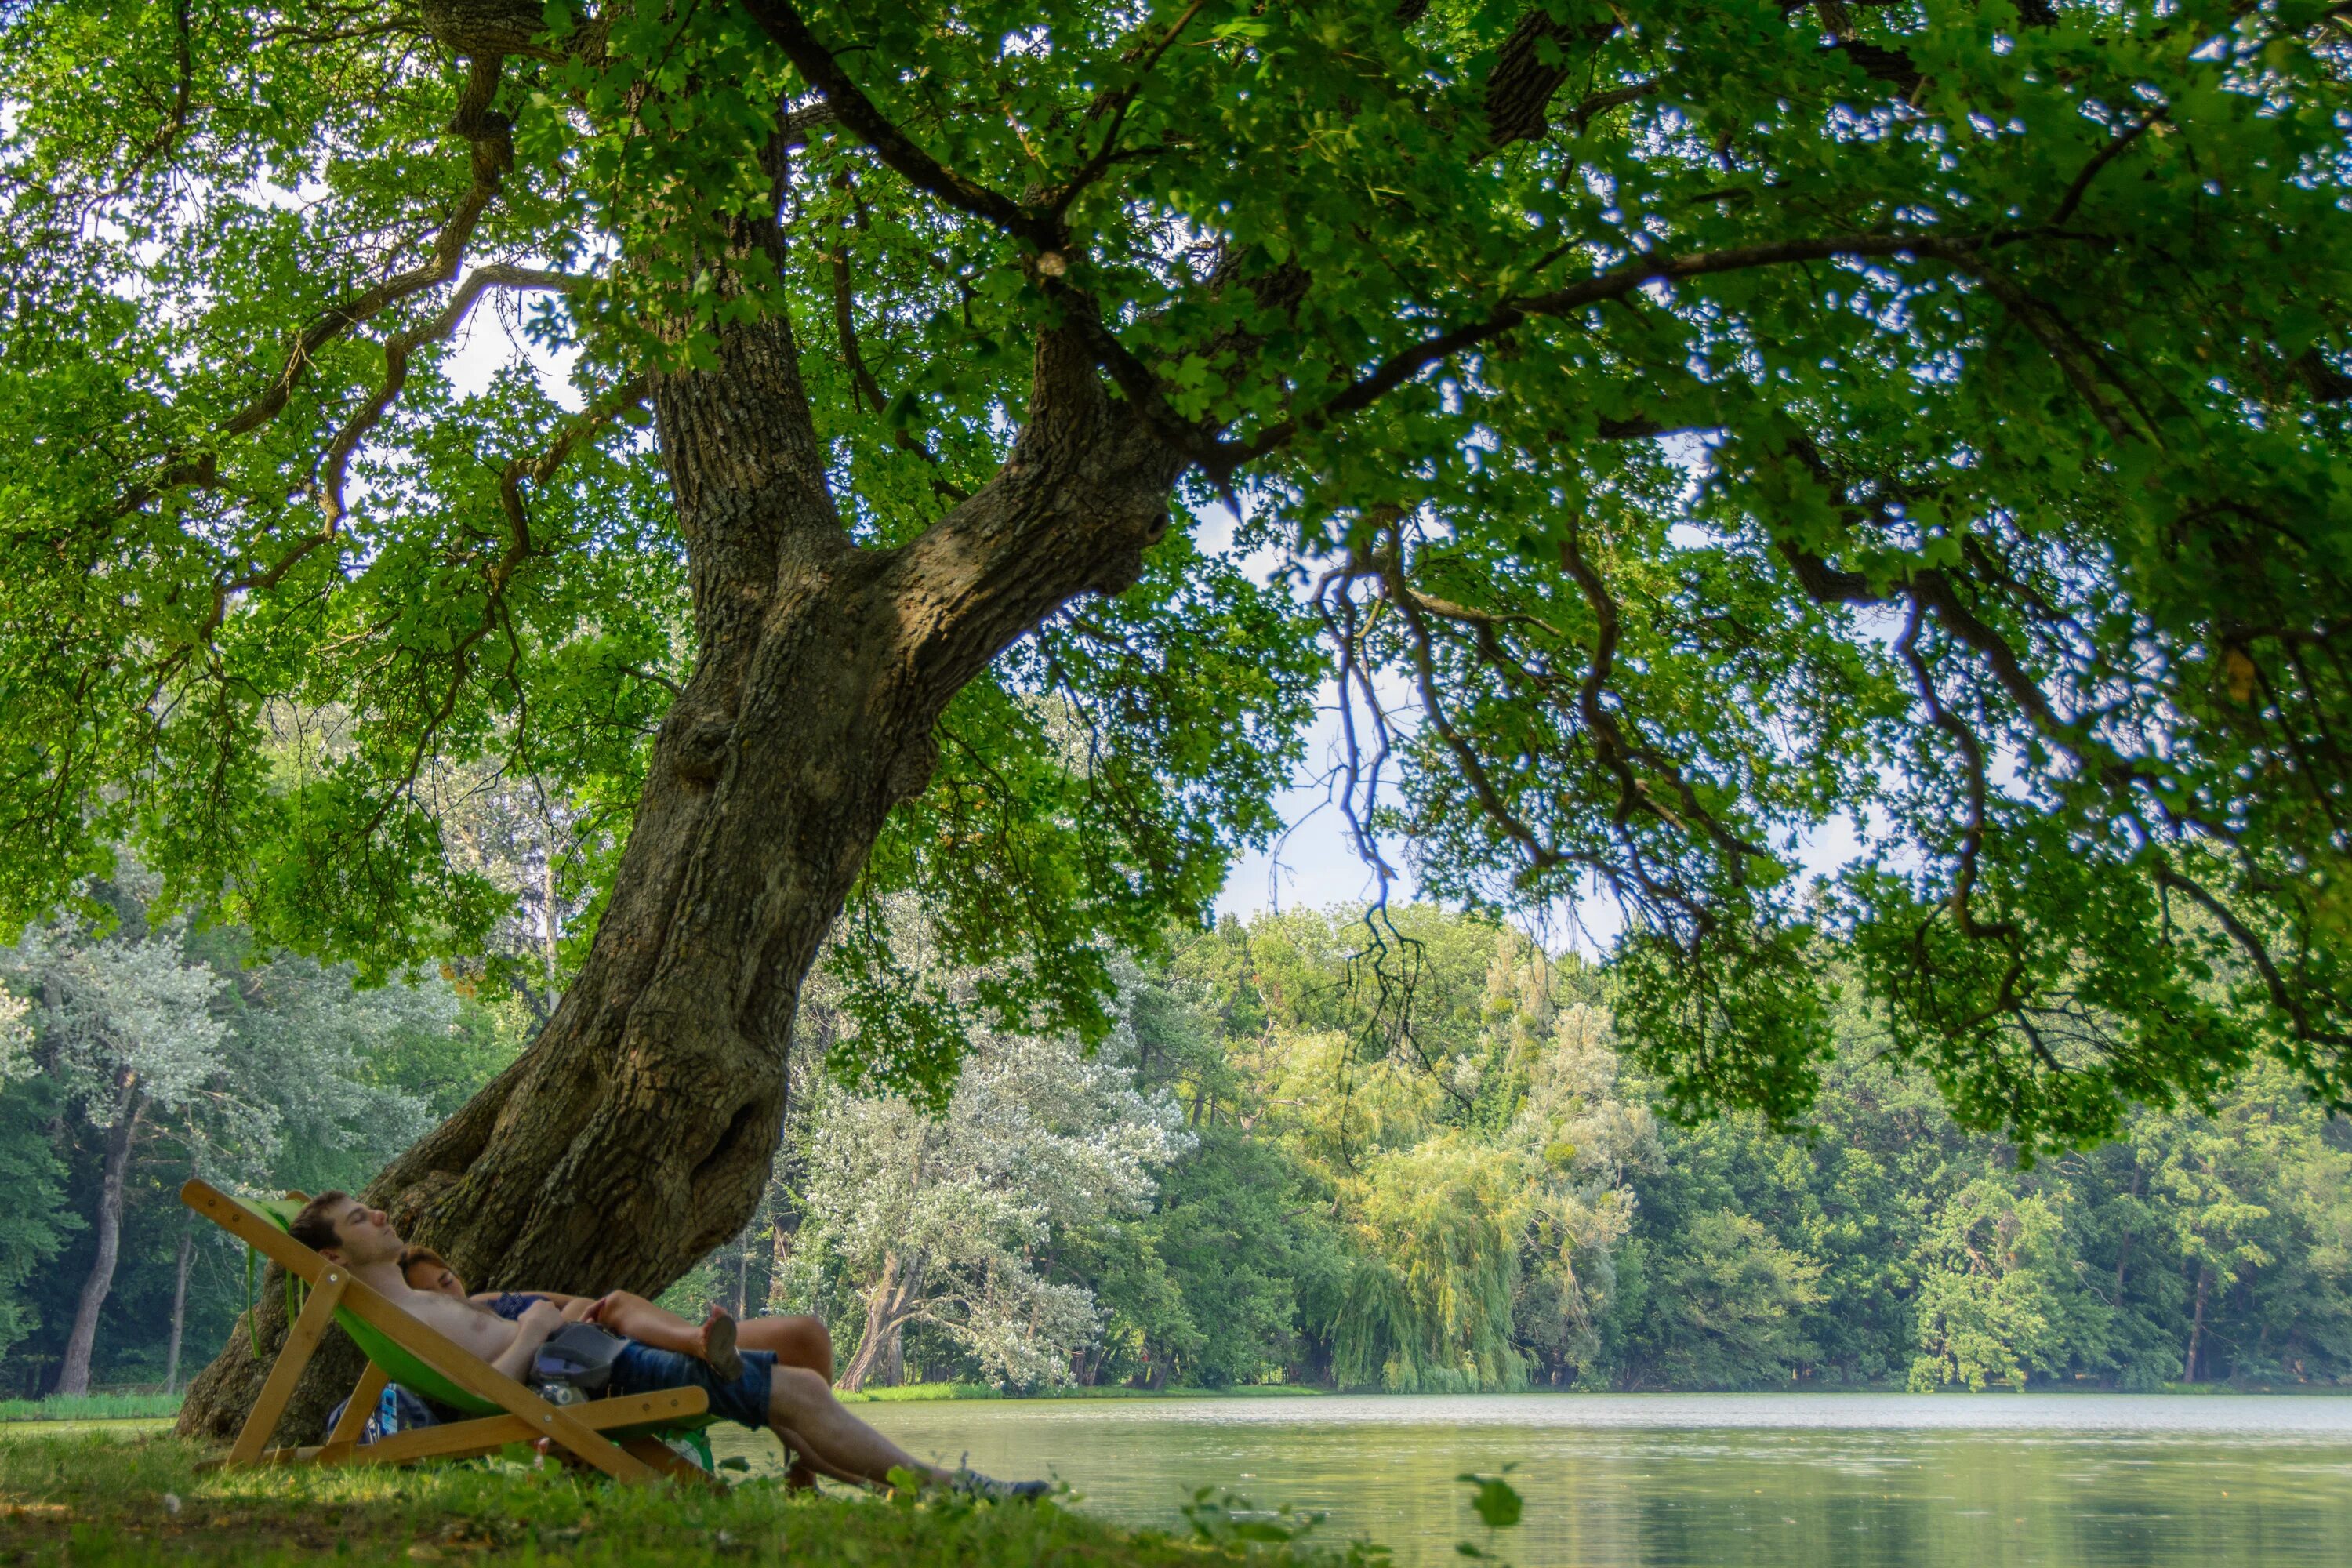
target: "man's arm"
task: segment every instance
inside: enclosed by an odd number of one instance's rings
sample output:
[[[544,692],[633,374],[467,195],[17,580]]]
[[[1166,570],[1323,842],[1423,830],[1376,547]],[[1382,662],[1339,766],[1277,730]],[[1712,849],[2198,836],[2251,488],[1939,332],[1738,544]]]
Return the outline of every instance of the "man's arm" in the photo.
[[[496,1370],[519,1382],[527,1382],[535,1353],[555,1331],[564,1326],[564,1314],[548,1301],[537,1301],[516,1321],[513,1341],[490,1363]]]
[[[561,1309],[570,1309],[574,1303],[592,1302],[599,1299],[579,1297],[541,1290],[515,1291],[490,1290],[473,1293],[467,1300],[485,1308],[490,1307],[502,1297],[509,1294],[530,1296],[548,1302]]]

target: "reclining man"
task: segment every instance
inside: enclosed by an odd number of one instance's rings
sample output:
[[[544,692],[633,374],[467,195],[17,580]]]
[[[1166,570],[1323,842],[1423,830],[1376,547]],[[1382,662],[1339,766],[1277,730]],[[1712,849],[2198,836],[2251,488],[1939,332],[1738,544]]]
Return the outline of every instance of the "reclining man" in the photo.
[[[1001,1483],[967,1472],[952,1473],[919,1462],[846,1411],[833,1395],[826,1380],[805,1367],[778,1365],[773,1352],[741,1352],[742,1373],[732,1381],[721,1380],[708,1361],[630,1342],[614,1365],[608,1391],[616,1395],[688,1386],[705,1388],[713,1415],[755,1428],[764,1426],[821,1472],[854,1483],[887,1484],[890,1470],[902,1468],[930,1483],[999,1498],[1033,1498],[1045,1492],[1044,1482]],[[527,1382],[536,1351],[568,1321],[564,1310],[545,1300],[534,1301],[512,1322],[462,1297],[415,1289],[401,1273],[399,1260],[406,1246],[384,1214],[336,1191],[310,1199],[289,1227],[293,1238],[349,1268],[356,1279],[509,1377]]]

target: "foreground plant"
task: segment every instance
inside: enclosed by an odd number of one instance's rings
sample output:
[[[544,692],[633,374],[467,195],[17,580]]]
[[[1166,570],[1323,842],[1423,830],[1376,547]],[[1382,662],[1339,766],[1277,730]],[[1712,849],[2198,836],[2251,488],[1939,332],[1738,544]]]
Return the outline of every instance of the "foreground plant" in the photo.
[[[182,903],[247,920],[264,940],[385,965],[476,944],[502,901],[443,841],[444,792],[498,770],[542,782],[579,815],[577,975],[534,1048],[372,1189],[472,1279],[651,1292],[746,1218],[775,1144],[800,986],[846,901],[836,961],[865,1024],[847,1063],[935,1092],[954,1071],[958,1015],[897,970],[871,911],[916,889],[951,961],[1019,960],[982,1006],[1100,1027],[1105,939],[1141,946],[1214,891],[1234,845],[1264,837],[1322,672],[1348,696],[1339,792],[1368,857],[1401,831],[1434,893],[1539,909],[1597,885],[1621,902],[1620,1019],[1684,1104],[1802,1113],[1824,1044],[1819,922],[1848,927],[1900,1058],[1925,1065],[1966,1120],[2040,1145],[2097,1135],[2128,1100],[2203,1095],[2259,1051],[2346,1100],[2347,395],[2346,23],[2330,0],[1907,0],[1896,5],[1258,3],[545,5],[530,0],[316,7],[56,4],[5,13],[0,322],[7,909],[41,910],[129,839]],[[520,371],[454,382],[453,344],[504,323],[571,361],[564,401]],[[1821,901],[1793,891],[1798,841],[1842,816],[1869,852]],[[189,1405],[192,1429],[232,1418],[257,1375],[241,1334]],[[1244,576],[1235,553],[1268,546],[1297,562],[1307,605]]]

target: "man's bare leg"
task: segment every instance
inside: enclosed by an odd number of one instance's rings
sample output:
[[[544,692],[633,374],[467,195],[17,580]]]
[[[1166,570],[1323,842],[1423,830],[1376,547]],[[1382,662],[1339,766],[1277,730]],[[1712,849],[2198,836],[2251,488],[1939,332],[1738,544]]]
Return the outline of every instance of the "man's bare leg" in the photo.
[[[829,1385],[834,1380],[835,1370],[834,1347],[823,1321],[814,1317],[794,1315],[755,1318],[737,1323],[737,1343],[740,1349],[774,1352],[780,1364],[803,1367],[820,1373]]]
[[[890,1470],[903,1468],[935,1485],[948,1485],[955,1479],[948,1472],[919,1461],[851,1414],[835,1398],[825,1382],[808,1369],[778,1364],[772,1381],[769,1420],[778,1437],[821,1473],[852,1482],[887,1484]]]
[[[829,1387],[835,1376],[835,1351],[823,1321],[809,1316],[763,1317],[738,1323],[716,1308],[703,1325],[697,1326],[635,1294],[618,1290],[604,1297],[596,1321],[613,1332],[654,1347],[708,1361],[721,1376],[740,1375],[740,1359],[735,1360],[731,1372],[713,1352],[712,1332],[723,1322],[733,1336],[731,1349],[773,1352],[780,1367],[800,1367],[818,1374]],[[784,1479],[789,1488],[802,1490],[814,1486],[820,1469],[813,1466],[801,1445],[779,1432],[791,1461]]]
[[[778,1367],[800,1367],[817,1373],[829,1388],[835,1378],[835,1352],[828,1332],[821,1321],[808,1315],[756,1319],[738,1325],[738,1344],[741,1349],[769,1352],[776,1356]],[[816,1473],[798,1446],[786,1442],[790,1465],[785,1479],[787,1487],[797,1490],[814,1487]]]

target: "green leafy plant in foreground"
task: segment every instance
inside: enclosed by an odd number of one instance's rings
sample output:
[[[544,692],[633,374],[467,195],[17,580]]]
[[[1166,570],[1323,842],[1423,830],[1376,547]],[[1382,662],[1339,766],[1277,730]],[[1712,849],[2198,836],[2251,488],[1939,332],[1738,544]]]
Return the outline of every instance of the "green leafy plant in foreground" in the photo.
[[[1285,1558],[1346,1564],[1346,1568],[1376,1568],[1390,1562],[1390,1550],[1382,1545],[1362,1541],[1350,1542],[1343,1548],[1327,1548],[1311,1540],[1328,1516],[1319,1510],[1301,1510],[1288,1504],[1267,1510],[1235,1493],[1205,1487],[1196,1489],[1180,1510],[1191,1524],[1194,1538],[1201,1543],[1225,1551],[1273,1551]]]
[[[1491,1539],[1496,1532],[1518,1526],[1525,1510],[1523,1499],[1506,1479],[1517,1467],[1516,1463],[1503,1466],[1503,1475],[1492,1476],[1466,1472],[1456,1477],[1458,1481],[1474,1489],[1469,1503],[1488,1532],[1490,1545],[1485,1549],[1468,1541],[1457,1542],[1456,1551],[1462,1557],[1476,1560],[1500,1561],[1491,1548]]]

